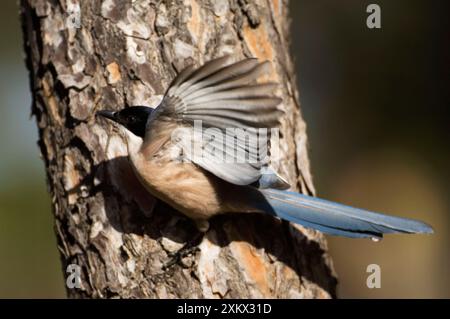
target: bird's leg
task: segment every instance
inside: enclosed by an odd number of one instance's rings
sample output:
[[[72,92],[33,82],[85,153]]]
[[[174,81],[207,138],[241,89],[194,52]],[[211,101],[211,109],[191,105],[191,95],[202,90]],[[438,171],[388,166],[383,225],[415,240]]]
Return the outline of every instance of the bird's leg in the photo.
[[[201,242],[206,232],[209,228],[209,224],[208,221],[202,220],[203,221],[197,220],[195,221],[198,231],[194,237],[189,240],[183,247],[174,253],[168,255],[172,258],[163,266],[163,270],[166,270],[173,266],[173,265],[181,263],[182,259],[200,250],[198,246]]]
[[[183,258],[184,258],[200,250],[198,246],[203,238],[204,233],[198,232],[194,237],[187,242],[185,244],[182,248],[177,251],[173,253],[169,253],[170,260],[164,265],[162,269],[166,270],[175,265],[176,264],[181,264]]]

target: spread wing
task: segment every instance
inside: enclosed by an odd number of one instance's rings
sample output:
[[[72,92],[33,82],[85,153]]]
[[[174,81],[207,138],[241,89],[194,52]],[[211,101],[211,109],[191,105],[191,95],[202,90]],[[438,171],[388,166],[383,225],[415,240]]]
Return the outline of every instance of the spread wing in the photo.
[[[258,77],[267,70],[269,62],[259,63],[256,59],[250,58],[234,63],[230,63],[230,57],[226,56],[208,62],[198,69],[190,66],[180,72],[171,84],[158,108],[158,114],[182,122],[185,130],[180,135],[179,141],[185,150],[185,157],[211,173],[229,182],[240,185],[247,185],[257,181],[261,178],[262,170],[268,163],[268,148],[270,137],[270,129],[278,126],[280,115],[284,113],[277,108],[281,100],[272,93],[278,84],[272,83],[257,83]]]

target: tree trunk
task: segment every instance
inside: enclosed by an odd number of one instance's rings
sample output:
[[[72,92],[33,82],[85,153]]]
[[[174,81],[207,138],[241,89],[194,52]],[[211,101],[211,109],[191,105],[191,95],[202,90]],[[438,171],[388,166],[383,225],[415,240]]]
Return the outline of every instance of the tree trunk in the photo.
[[[67,289],[69,297],[234,298],[322,298],[335,296],[336,280],[324,237],[318,232],[291,225],[268,216],[256,215],[220,216],[212,220],[210,229],[202,240],[197,251],[167,269],[163,267],[183,245],[197,234],[192,222],[161,202],[154,200],[140,185],[129,166],[124,138],[112,126],[97,122],[94,115],[96,110],[103,108],[121,109],[126,105],[157,105],[169,83],[180,69],[191,63],[200,64],[212,58],[232,53],[240,57],[253,56],[272,62],[271,80],[281,83],[279,94],[283,99],[282,106],[286,112],[281,129],[281,153],[279,170],[299,192],[314,194],[307,155],[305,125],[300,113],[298,95],[288,44],[288,2],[279,0],[197,0],[137,1],[21,0],[21,14],[33,101],[32,111],[39,128],[39,145],[46,168],[53,208],[58,246],[65,275],[68,264],[81,266],[81,286]]]

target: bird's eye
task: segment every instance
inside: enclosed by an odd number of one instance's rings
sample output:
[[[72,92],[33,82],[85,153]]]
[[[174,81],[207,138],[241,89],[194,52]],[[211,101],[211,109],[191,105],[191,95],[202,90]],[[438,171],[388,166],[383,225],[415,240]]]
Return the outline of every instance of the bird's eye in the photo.
[[[135,116],[130,116],[129,118],[129,122],[136,122],[137,121],[137,117]]]

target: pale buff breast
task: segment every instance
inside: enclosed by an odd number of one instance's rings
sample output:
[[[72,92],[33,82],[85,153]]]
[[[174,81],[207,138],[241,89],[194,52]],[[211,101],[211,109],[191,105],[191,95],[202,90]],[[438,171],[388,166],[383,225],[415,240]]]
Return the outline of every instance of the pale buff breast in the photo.
[[[191,162],[180,162],[174,161],[172,157],[173,153],[171,149],[170,141],[160,142],[159,149],[155,153],[153,149],[149,151],[155,145],[144,145],[138,153],[130,156],[131,162],[138,177],[149,192],[189,217],[193,219],[207,219],[212,216],[226,211],[224,204],[221,200],[216,188],[214,181],[215,177],[204,171]]]

